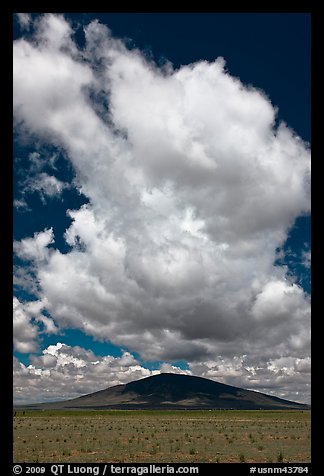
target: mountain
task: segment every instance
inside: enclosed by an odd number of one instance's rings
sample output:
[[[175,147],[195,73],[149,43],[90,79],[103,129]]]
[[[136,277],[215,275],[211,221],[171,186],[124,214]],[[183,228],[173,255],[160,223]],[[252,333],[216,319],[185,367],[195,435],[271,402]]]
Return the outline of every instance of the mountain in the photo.
[[[115,386],[70,400],[51,403],[31,405],[27,408],[40,409],[201,409],[233,409],[244,410],[267,409],[277,409],[281,410],[288,409],[308,409],[309,406],[254,391],[246,390],[199,377],[169,373],[163,373],[121,385]]]

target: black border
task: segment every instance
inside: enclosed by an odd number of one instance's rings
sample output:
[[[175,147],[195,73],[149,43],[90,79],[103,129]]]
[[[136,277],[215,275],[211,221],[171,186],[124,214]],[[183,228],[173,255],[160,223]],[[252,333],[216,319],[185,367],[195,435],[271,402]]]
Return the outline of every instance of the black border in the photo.
[[[12,201],[13,193],[12,178],[13,136],[11,119],[12,115],[12,58],[13,14],[20,11],[25,12],[82,13],[86,8],[82,8],[82,3],[78,1],[79,11],[69,7],[65,2],[14,2],[0,6],[2,23],[1,28],[1,49],[8,65],[2,69],[2,98],[4,105],[1,109],[2,119],[1,135],[4,147],[2,149],[0,175],[2,184],[0,185],[2,229],[0,234],[1,278],[0,294],[2,319],[6,322],[1,348],[2,358],[5,368],[5,376],[2,381],[2,422],[1,427],[5,433],[2,463],[10,468],[7,474],[12,474],[12,455],[13,451],[12,438],[13,431],[12,418],[12,322],[10,316],[12,312],[12,250],[13,232]],[[273,1],[267,5],[259,2],[242,9],[242,3],[234,9],[224,5],[217,5],[217,9],[201,5],[199,9],[195,8],[185,11],[174,5],[152,11],[152,5],[139,7],[135,10],[131,7],[123,11],[118,4],[111,4],[108,12],[102,11],[103,2],[96,6],[92,2],[93,10],[97,9],[101,13],[117,12],[124,13],[250,13],[310,13],[312,24],[312,136],[312,241],[312,339],[312,461],[309,474],[316,465],[320,463],[322,433],[320,420],[321,390],[318,386],[321,381],[321,370],[316,368],[322,357],[316,353],[320,347],[320,332],[316,332],[316,327],[320,321],[320,315],[317,310],[320,306],[319,298],[320,292],[318,279],[322,257],[320,237],[321,225],[319,214],[320,206],[319,202],[320,198],[321,175],[319,171],[318,136],[316,132],[318,125],[317,119],[320,85],[321,80],[318,41],[323,41],[319,38],[321,29],[320,2],[294,4],[294,9],[280,1],[276,6]],[[222,474],[226,474],[226,466],[231,474],[235,469],[235,474],[248,474],[248,465],[238,465],[234,463],[213,464],[208,463],[207,474],[211,468]],[[256,464],[255,466],[268,466]]]

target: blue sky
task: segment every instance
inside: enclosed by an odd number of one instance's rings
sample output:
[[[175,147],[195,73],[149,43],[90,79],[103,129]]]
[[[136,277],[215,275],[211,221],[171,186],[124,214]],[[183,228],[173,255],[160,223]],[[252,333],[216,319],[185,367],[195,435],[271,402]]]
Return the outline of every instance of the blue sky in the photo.
[[[17,402],[41,401],[72,397],[162,371],[185,372],[299,401],[309,401],[310,349],[310,14],[165,14],[20,14],[14,16],[14,365],[15,398]]]

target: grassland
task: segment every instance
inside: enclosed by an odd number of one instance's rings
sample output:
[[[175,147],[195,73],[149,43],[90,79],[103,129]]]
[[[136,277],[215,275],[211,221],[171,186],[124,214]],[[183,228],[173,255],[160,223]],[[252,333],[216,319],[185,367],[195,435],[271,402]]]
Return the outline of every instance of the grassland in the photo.
[[[310,462],[310,411],[304,411],[24,411],[17,411],[14,420],[14,462],[117,462],[121,463],[140,462],[184,462],[274,462],[305,463]]]

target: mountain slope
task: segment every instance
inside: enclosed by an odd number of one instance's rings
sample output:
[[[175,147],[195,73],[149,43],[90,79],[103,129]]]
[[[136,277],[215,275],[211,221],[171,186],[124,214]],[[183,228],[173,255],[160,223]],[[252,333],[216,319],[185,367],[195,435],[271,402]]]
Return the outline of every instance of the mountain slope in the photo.
[[[245,409],[249,410],[258,409],[308,409],[308,406],[276,397],[227,385],[205,378],[168,373],[164,373],[128,383],[116,386],[67,401],[35,405],[31,405],[30,408],[38,409]]]

